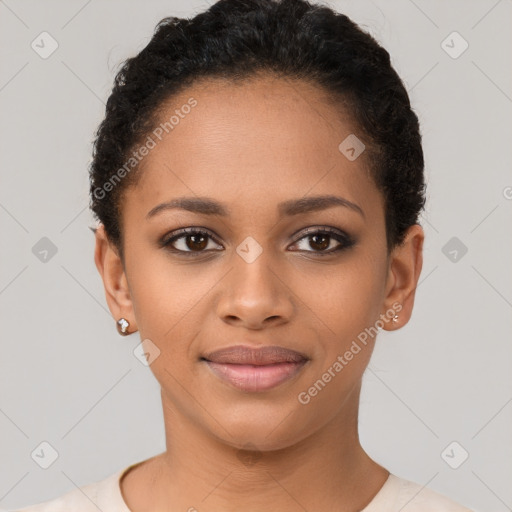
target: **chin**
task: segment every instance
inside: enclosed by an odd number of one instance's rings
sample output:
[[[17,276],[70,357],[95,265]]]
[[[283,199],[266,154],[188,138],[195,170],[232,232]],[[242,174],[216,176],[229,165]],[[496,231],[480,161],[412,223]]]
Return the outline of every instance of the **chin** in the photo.
[[[248,415],[238,420],[226,418],[222,425],[225,429],[215,423],[212,435],[222,442],[238,450],[257,451],[273,451],[285,449],[299,442],[309,435],[304,426],[304,422],[294,419],[293,414],[284,413],[281,407],[279,412],[272,415]]]

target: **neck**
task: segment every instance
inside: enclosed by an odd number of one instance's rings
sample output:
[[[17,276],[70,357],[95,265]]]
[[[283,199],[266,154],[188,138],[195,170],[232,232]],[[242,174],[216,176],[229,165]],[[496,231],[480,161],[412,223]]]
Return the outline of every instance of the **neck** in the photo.
[[[148,494],[152,501],[150,509],[159,510],[207,510],[217,512],[275,510],[286,511],[319,510],[324,509],[353,511],[362,510],[378,492],[389,475],[388,471],[373,461],[364,451],[359,442],[357,424],[360,385],[353,395],[324,427],[294,444],[273,450],[240,449],[210,435],[176,410],[169,399],[162,393],[162,399],[166,429],[166,451],[154,458],[152,469],[149,464],[146,470],[145,498],[139,501],[132,495],[132,502],[127,492],[126,501],[133,511],[148,509]]]

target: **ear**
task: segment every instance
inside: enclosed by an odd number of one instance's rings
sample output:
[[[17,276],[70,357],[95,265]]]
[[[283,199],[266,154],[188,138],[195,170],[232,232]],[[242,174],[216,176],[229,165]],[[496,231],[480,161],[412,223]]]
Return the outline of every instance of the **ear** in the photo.
[[[107,303],[110,310],[116,322],[121,318],[125,318],[129,322],[130,326],[127,331],[131,334],[137,330],[132,301],[123,263],[115,246],[111,243],[106,234],[104,226],[101,223],[95,231],[95,237],[96,241],[94,258],[96,266],[102,278],[104,286]]]
[[[384,322],[384,329],[390,331],[403,327],[409,320],[412,314],[416,289],[423,263],[423,252],[424,232],[420,225],[416,224],[408,228],[403,243],[392,250],[389,259],[388,275],[387,279],[384,305],[387,311],[395,311],[398,317],[396,321],[392,321],[388,315],[388,321]]]

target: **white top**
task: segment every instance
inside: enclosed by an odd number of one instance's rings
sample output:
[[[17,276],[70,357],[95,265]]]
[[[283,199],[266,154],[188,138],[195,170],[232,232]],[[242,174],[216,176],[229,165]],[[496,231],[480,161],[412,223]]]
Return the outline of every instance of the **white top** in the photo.
[[[418,484],[390,474],[387,480],[373,499],[361,512],[475,512],[454,502],[448,498]],[[120,478],[138,462],[111,475],[103,480],[80,487],[69,492],[58,498],[11,512],[99,512],[131,512],[121,495]]]

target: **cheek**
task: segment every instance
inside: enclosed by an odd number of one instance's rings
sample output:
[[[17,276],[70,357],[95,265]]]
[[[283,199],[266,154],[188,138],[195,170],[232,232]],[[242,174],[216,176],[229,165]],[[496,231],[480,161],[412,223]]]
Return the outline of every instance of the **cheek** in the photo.
[[[380,264],[368,265],[362,259],[345,266],[341,266],[321,280],[316,280],[313,287],[310,280],[302,285],[305,300],[310,309],[316,313],[316,317],[324,321],[323,329],[332,336],[340,340],[345,340],[354,337],[362,330],[374,324],[379,317],[382,300],[382,292],[384,281],[384,273]]]
[[[189,371],[191,359],[196,356],[193,352],[196,347],[195,340],[199,333],[204,329],[208,311],[204,309],[209,306],[206,295],[215,283],[215,276],[210,272],[199,273],[195,265],[178,265],[172,262],[161,249],[151,249],[145,250],[140,248],[132,252],[131,261],[127,263],[133,309],[141,339],[150,339],[160,350],[159,358],[150,365],[156,376],[165,371],[164,367],[173,373]]]
[[[335,415],[343,406],[345,401],[357,387],[370,360],[375,342],[375,325],[380,313],[379,293],[381,284],[374,274],[365,267],[356,272],[352,268],[331,278],[329,288],[317,296],[313,305],[323,322],[315,322],[314,335],[318,340],[315,352],[316,359],[297,396],[298,401],[306,407],[325,412],[318,414]]]
[[[186,313],[187,299],[187,293],[180,273],[173,269],[163,256],[160,249],[138,247],[134,245],[131,249],[130,257],[126,262],[126,268],[129,281],[131,297],[138,328],[142,337],[154,339],[157,344]]]

